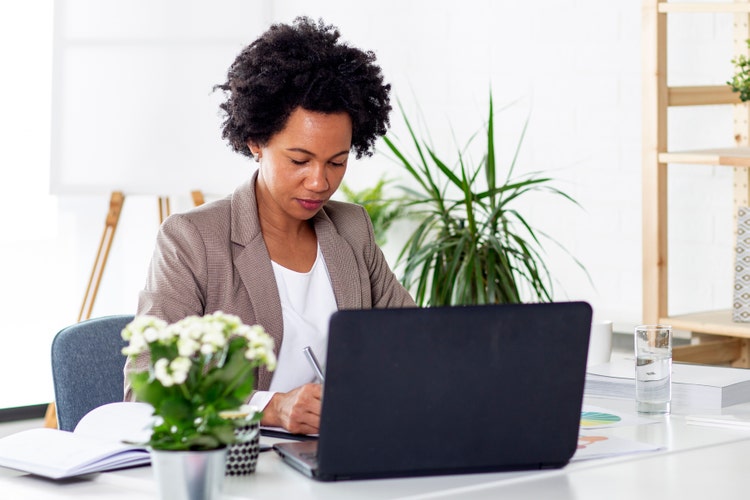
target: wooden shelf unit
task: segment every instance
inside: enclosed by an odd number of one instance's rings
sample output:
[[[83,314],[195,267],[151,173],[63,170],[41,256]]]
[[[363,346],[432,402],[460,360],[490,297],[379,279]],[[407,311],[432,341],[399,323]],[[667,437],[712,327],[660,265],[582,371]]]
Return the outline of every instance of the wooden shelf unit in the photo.
[[[642,44],[643,148],[642,152],[643,222],[643,322],[648,323],[665,322],[677,329],[693,332],[698,344],[676,350],[675,359],[695,362],[730,363],[736,366],[750,367],[750,323],[733,323],[731,310],[702,312],[670,316],[668,309],[668,242],[667,169],[669,164],[689,164],[726,166],[734,169],[734,207],[750,206],[750,113],[748,104],[741,102],[738,95],[727,85],[691,86],[669,86],[667,82],[667,16],[671,14],[720,13],[733,13],[734,54],[749,54],[746,41],[750,36],[750,0],[737,0],[733,2],[665,2],[654,0],[642,0]],[[668,119],[667,111],[670,106],[733,105],[735,147],[687,151],[670,151],[667,142]]]
[[[659,321],[672,325],[674,329],[692,331],[696,331],[707,334],[716,335],[726,335],[743,338],[750,338],[750,328],[742,323],[737,323],[732,321],[732,309],[726,309],[724,310],[706,311],[687,314],[668,316],[660,319]]]
[[[724,104],[741,104],[739,94],[732,91],[730,86],[726,85],[715,85],[713,86],[673,86],[667,88],[667,102],[668,106],[686,106],[701,105]]]
[[[697,164],[740,167],[750,167],[750,147],[737,147],[735,148],[721,148],[701,150],[683,151],[679,151],[662,153],[658,154],[659,162],[667,164]]]
[[[645,2],[649,4],[654,3],[658,3],[658,13],[750,13],[750,5],[741,0],[736,2]]]

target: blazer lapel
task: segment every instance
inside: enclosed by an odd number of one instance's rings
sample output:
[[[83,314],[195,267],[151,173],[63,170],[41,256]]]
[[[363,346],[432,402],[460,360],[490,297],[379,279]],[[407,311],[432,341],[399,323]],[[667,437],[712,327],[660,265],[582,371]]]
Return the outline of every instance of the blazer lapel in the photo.
[[[330,219],[323,208],[314,218],[314,225],[319,244],[328,269],[336,302],[339,310],[363,308],[362,289],[359,274],[354,274],[345,270],[359,269],[355,256],[348,242],[338,233]]]
[[[234,245],[234,263],[248,294],[253,309],[252,313],[256,323],[262,325],[274,340],[274,352],[278,358],[283,336],[283,318],[280,300],[271,261],[260,230],[255,193],[256,172],[249,182],[244,184],[233,193],[231,206],[232,218],[232,241]],[[259,390],[267,390],[270,386],[272,374],[262,366],[259,370],[257,386]]]
[[[262,324],[274,341],[274,353],[278,357],[283,337],[283,319],[281,305],[277,287],[271,263],[263,239],[258,237],[242,250],[235,258],[235,264],[244,284],[250,299],[256,324]],[[270,385],[272,374],[263,367],[260,367],[258,375],[258,389],[267,390]]]

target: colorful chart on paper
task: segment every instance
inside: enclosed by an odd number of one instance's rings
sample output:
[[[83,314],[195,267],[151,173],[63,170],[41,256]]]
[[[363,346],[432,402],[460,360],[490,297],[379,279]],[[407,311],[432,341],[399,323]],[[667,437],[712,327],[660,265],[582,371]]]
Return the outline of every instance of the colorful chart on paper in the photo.
[[[617,423],[621,420],[621,417],[610,413],[591,411],[583,411],[581,414],[581,418],[580,423],[581,427],[590,427],[606,425]]]

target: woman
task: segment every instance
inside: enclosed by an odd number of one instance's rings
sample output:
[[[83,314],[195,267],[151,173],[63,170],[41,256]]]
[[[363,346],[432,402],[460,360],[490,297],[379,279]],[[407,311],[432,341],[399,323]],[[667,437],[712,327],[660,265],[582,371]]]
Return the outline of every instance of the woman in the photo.
[[[229,70],[226,83],[216,86],[225,92],[223,136],[237,152],[255,158],[259,169],[229,197],[168,218],[160,229],[145,288],[139,296],[138,315],[152,314],[171,323],[189,315],[202,315],[219,310],[238,315],[246,324],[262,324],[275,340],[279,362],[274,374],[261,370],[250,403],[263,409],[262,425],[282,427],[293,433],[317,433],[321,403],[321,387],[302,352],[309,344],[321,359],[325,356],[329,315],[338,309],[415,306],[414,302],[392,273],[374,239],[372,224],[362,206],[330,201],[345,174],[349,155],[371,155],[376,138],[385,133],[388,125],[390,85],[385,85],[374,55],[341,43],[336,28],[300,17],[291,25],[276,24],[239,54]],[[125,369],[146,369],[145,357]],[[126,380],[126,399],[133,398]]]

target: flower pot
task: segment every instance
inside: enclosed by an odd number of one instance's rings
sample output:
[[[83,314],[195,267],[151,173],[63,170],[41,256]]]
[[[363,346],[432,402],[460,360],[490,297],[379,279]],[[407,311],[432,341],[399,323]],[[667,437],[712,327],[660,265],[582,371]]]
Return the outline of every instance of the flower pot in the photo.
[[[200,451],[151,450],[152,465],[161,500],[218,500],[221,494],[224,478],[227,448],[221,448],[216,450]]]
[[[226,476],[240,476],[250,474],[255,471],[260,451],[259,436],[260,438],[260,422],[255,422],[254,424],[237,428],[235,432],[239,441],[229,446],[226,461]]]

